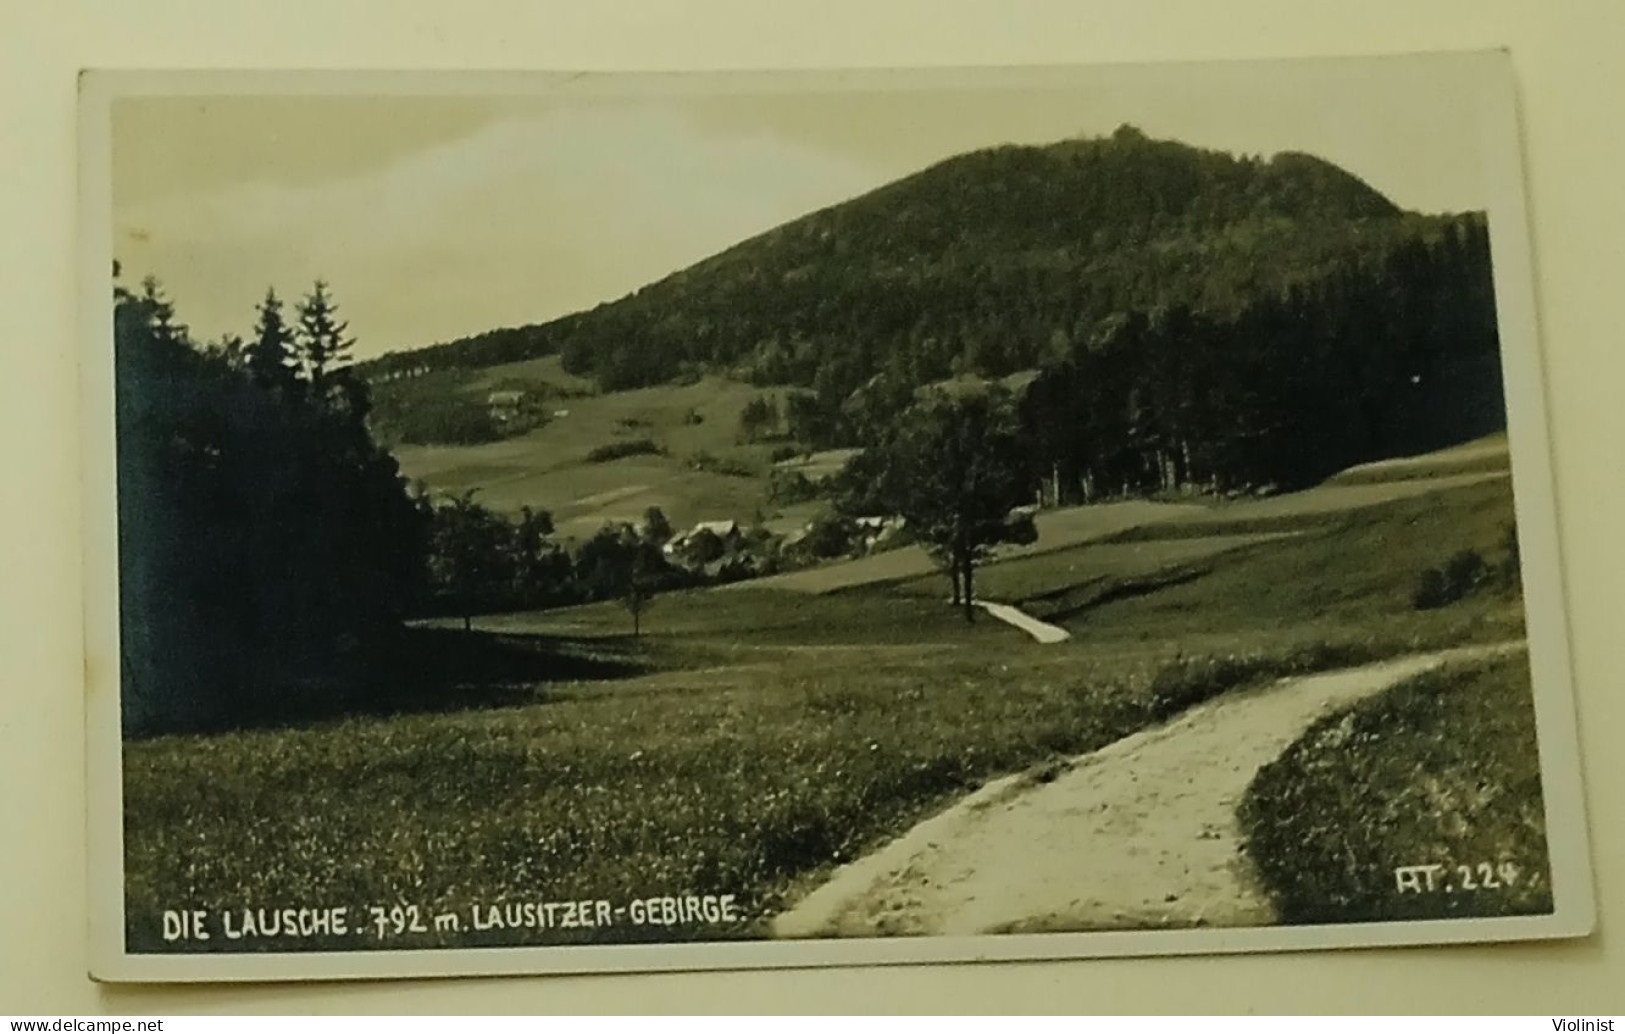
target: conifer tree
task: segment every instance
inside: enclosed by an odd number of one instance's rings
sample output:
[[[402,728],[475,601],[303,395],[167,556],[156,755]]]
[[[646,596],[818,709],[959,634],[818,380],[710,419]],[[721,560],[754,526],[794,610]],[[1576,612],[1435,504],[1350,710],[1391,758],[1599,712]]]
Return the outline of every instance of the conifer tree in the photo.
[[[188,328],[176,320],[173,303],[166,297],[156,277],[149,275],[142,280],[142,291],[139,301],[146,314],[151,334],[155,339],[167,343],[182,344],[187,341]]]
[[[318,278],[310,292],[298,306],[298,338],[308,379],[319,393],[328,386],[332,374],[350,361],[354,339],[345,335],[349,324],[339,319],[326,282]]]
[[[294,337],[283,316],[283,304],[273,288],[268,288],[265,296],[257,309],[259,317],[254,330],[254,338],[247,348],[246,367],[255,381],[266,387],[288,387],[298,381],[297,362],[294,352]]]

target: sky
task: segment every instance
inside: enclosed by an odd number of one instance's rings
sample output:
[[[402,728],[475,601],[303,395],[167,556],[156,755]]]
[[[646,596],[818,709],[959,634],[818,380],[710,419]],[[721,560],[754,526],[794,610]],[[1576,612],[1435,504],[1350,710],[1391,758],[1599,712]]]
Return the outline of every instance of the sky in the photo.
[[[1106,67],[1023,75],[936,74],[930,81],[839,76],[785,80],[712,77],[499,81],[496,94],[470,80],[426,80],[410,94],[395,80],[381,93],[364,79],[335,80],[333,92],[231,93],[199,79],[183,94],[122,97],[112,105],[113,249],[128,281],[158,275],[198,339],[248,333],[268,285],[294,300],[319,276],[328,281],[364,357],[551,318],[614,299],[762,231],[972,149],[1106,134],[1127,121],[1149,134],[1242,154],[1306,151],[1340,164],[1406,208],[1430,212],[1475,210],[1486,205],[1474,78],[1424,58],[1381,61]]]

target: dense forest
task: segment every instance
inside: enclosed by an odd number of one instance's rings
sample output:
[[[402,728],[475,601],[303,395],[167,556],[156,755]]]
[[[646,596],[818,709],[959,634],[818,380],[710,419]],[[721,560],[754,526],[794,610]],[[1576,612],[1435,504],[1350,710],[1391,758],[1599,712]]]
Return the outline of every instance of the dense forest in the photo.
[[[398,626],[419,587],[423,517],[405,490],[393,458],[373,442],[366,429],[366,386],[339,367],[349,344],[322,284],[299,306],[297,322],[288,321],[274,292],[262,303],[253,339],[196,344],[155,282],[149,279],[139,292],[115,287],[115,357],[121,635],[126,730],[145,731],[226,724],[328,707],[356,690],[372,646]]]
[[[425,633],[405,624],[412,617],[459,617],[468,631],[473,614],[611,599],[626,602],[634,631],[656,592],[761,573],[766,541],[748,538],[690,562],[680,550],[670,563],[662,547],[674,533],[661,511],[651,507],[637,524],[616,521],[571,549],[556,541],[550,513],[529,507],[513,518],[482,507],[471,492],[440,498],[409,482],[370,430],[372,390],[348,362],[352,341],[325,284],[318,281],[289,317],[273,289],[260,304],[251,336],[196,341],[154,278],[133,291],[118,282],[115,269],[114,312],[122,713],[127,736],[244,726],[440,702],[436,694],[456,696],[464,676],[453,670],[445,685],[432,686],[419,666]],[[476,644],[468,639],[457,655],[467,662]],[[446,652],[431,643],[430,660]]]
[[[1232,316],[1214,316],[1181,305],[1126,316],[1088,344],[1042,370],[1023,397],[1024,423],[1036,455],[1048,468],[1050,501],[1088,502],[1106,496],[1189,490],[1224,492],[1248,488],[1301,488],[1357,462],[1426,451],[1498,430],[1505,418],[1487,230],[1482,218],[1465,217],[1446,226],[1440,236],[1410,239],[1375,263],[1338,270],[1318,281],[1256,300]]]

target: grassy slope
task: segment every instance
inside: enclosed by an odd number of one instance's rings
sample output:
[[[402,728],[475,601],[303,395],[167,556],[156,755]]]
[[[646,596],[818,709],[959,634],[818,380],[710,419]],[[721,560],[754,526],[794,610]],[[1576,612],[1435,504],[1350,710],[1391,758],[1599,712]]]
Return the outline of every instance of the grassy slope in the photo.
[[[1379,615],[1390,625],[1428,635],[1435,620],[1454,620],[1460,612],[1413,612],[1410,599],[1419,571],[1441,564],[1457,550],[1475,549],[1489,559],[1497,555],[1504,530],[1513,520],[1510,483],[1496,479],[1353,511],[1312,525],[1295,536],[1244,548],[1206,565],[1212,572],[1200,578],[1147,595],[1087,610],[1062,622],[1077,635],[1190,636],[1193,623],[1204,633],[1223,635],[1271,626],[1336,629],[1369,626]],[[1522,629],[1517,609],[1487,608],[1476,619],[1486,640]]]
[[[1369,478],[1355,484],[1331,483],[1294,493],[1261,499],[1219,501],[1195,498],[1179,502],[1133,500],[1044,511],[1037,515],[1038,541],[1030,545],[1000,550],[1001,559],[986,568],[986,577],[1002,578],[1002,567],[1028,557],[1037,558],[1029,566],[1036,570],[1064,551],[1072,555],[1096,542],[1129,543],[1239,536],[1273,535],[1328,528],[1354,511],[1380,507],[1392,502],[1504,479],[1504,469]],[[777,575],[755,584],[815,593],[832,592],[885,584],[915,584],[922,593],[935,593],[930,579],[937,565],[917,547],[904,548]],[[983,590],[990,599],[1010,601],[1009,590],[1002,587]],[[1218,547],[1211,543],[1188,548],[1197,552]],[[1505,484],[1489,491],[1505,492]]]
[[[1181,514],[1200,512],[1199,508],[1139,500],[1130,500],[1085,507],[1074,507],[1038,513],[1035,521],[1039,534],[1037,542],[1027,546],[1005,548],[1001,553],[1006,563],[1020,557],[1054,552],[1085,542],[1104,539],[1147,524],[1167,521]],[[844,560],[760,579],[753,585],[813,593],[840,592],[906,582],[931,576],[938,566],[918,546],[908,546],[849,560]]]
[[[1159,579],[1206,568],[1199,563],[1230,550],[1275,539],[1277,535],[1223,535],[1141,541],[1093,543],[995,562],[979,570],[975,586],[977,597],[1020,605],[1024,611],[1046,620],[1064,611],[1073,600],[1096,597],[1124,584],[1147,578]],[[897,584],[897,592],[935,599],[944,596],[945,582],[941,574],[931,574]]]
[[[532,359],[483,367],[471,373],[463,386],[464,391],[478,393],[505,388],[550,389],[569,395],[597,394],[595,382],[564,371],[561,356],[554,354]],[[569,406],[570,399],[558,399],[560,405]]]
[[[1420,456],[1401,457],[1359,465],[1349,469],[1328,480],[1332,484],[1363,484],[1456,474],[1508,470],[1510,466],[1509,445],[1504,431]]]
[[[1276,762],[1262,770],[1249,791],[1241,812],[1250,852],[1287,923],[1393,920],[1549,912],[1552,906],[1533,708],[1526,657],[1520,656],[1477,668],[1429,674],[1317,723]],[[1437,893],[1398,893],[1394,871],[1397,865],[1442,865]],[[1500,886],[1486,886],[1485,865]],[[1507,883],[1506,862],[1514,867]]]
[[[766,491],[769,445],[739,445],[737,439],[740,411],[763,390],[720,378],[708,378],[692,385],[671,385],[554,401],[554,410],[564,412],[539,429],[509,440],[474,446],[400,446],[394,451],[405,475],[445,491],[479,490],[481,502],[499,510],[515,510],[525,505],[553,511],[565,536],[589,535],[606,521],[637,519],[648,506],[660,506],[679,527],[704,519],[733,518],[747,521],[767,505]],[[474,381],[476,387],[552,381],[561,376],[555,356],[492,368]],[[585,458],[594,447],[635,438],[650,438],[666,449],[666,456],[644,456],[594,464]],[[686,461],[700,451],[743,464],[763,476],[743,477],[690,469]],[[698,424],[686,420],[691,411],[701,417]]]
[[[354,720],[315,728],[135,742],[126,746],[129,920],[134,945],[150,947],[161,908],[410,901],[437,910],[518,898],[736,892],[753,919],[733,933],[750,936],[793,888],[892,835],[988,776],[1107,743],[1184,704],[1260,676],[1377,657],[1423,646],[1516,635],[1517,602],[1487,596],[1417,615],[1401,590],[1422,557],[1431,563],[1479,540],[1511,509],[1505,481],[1381,507],[1332,532],[1248,546],[1210,559],[1214,573],[1191,583],[1093,608],[1070,643],[1041,648],[1005,625],[985,620],[968,629],[954,612],[929,599],[877,588],[824,597],[762,589],[686,593],[658,599],[641,643],[625,637],[626,616],[607,604],[496,621],[506,634],[566,633],[659,670],[625,680],[531,686],[534,703],[504,709]],[[1373,562],[1372,545],[1384,545],[1395,567]]]

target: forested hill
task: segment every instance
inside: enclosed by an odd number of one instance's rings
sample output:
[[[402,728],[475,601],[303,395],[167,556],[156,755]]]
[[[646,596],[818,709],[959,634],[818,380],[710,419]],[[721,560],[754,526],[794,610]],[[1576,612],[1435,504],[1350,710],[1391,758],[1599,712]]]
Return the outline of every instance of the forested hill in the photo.
[[[991,379],[1026,370],[1043,370],[1038,386],[1064,405],[1088,384],[1154,385],[1158,411],[1119,414],[1143,454],[1146,420],[1180,424],[1162,436],[1181,443],[1178,465],[1163,452],[1126,462],[1162,475],[1110,474],[1119,489],[1206,477],[1199,460],[1183,463],[1189,398],[1175,405],[1170,391],[1222,388],[1248,404],[1200,431],[1219,435],[1239,417],[1267,442],[1285,443],[1307,398],[1344,420],[1347,440],[1315,457],[1245,464],[1247,477],[1299,481],[1327,465],[1490,430],[1502,416],[1487,233],[1482,215],[1431,216],[1405,212],[1359,179],[1320,158],[1291,152],[1260,160],[1153,139],[1126,125],[1110,136],[1035,147],[1003,146],[957,156],[864,195],[784,224],[615,301],[546,324],[510,329],[374,360],[365,370],[372,377],[450,367],[474,368],[559,352],[566,369],[613,391],[719,371],[750,382],[810,388],[791,397],[790,432],[809,445],[856,444],[908,405],[919,386],[970,373]],[[1199,383],[1172,378],[1196,360],[1172,358],[1199,337],[1211,343]],[[1101,406],[1147,406],[1118,393]],[[1060,458],[1078,452],[1075,444],[1053,443]],[[1244,364],[1252,384],[1234,384]],[[1303,379],[1312,364],[1323,380]]]
[[[1066,141],[1043,147],[1004,146],[957,156],[865,195],[789,222],[620,299],[546,324],[506,329],[375,359],[366,369],[377,374],[412,368],[477,367],[561,351],[571,372],[597,377],[606,389],[666,381],[690,365],[733,368],[754,379],[810,384],[820,371],[851,388],[888,365],[901,365],[922,380],[964,369],[997,374],[1031,365],[1049,348],[1085,335],[1111,313],[1184,302],[1206,309],[1233,310],[1261,290],[1313,278],[1331,264],[1406,232],[1400,210],[1375,190],[1330,163],[1302,154],[1282,154],[1266,161],[1153,140],[1126,126],[1108,138]]]

